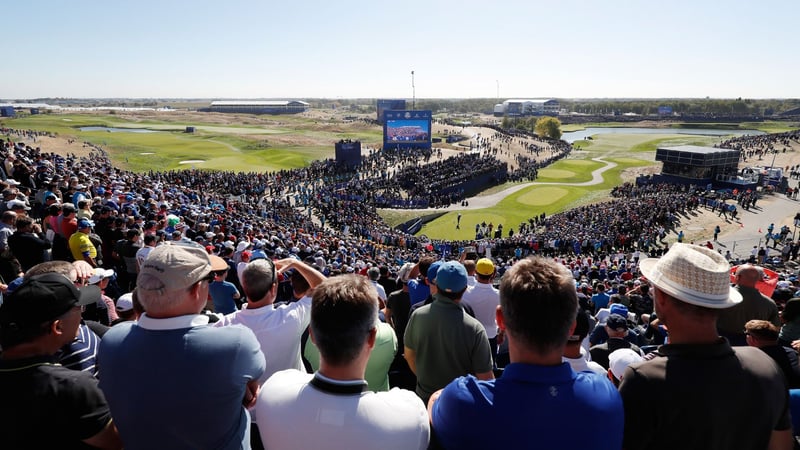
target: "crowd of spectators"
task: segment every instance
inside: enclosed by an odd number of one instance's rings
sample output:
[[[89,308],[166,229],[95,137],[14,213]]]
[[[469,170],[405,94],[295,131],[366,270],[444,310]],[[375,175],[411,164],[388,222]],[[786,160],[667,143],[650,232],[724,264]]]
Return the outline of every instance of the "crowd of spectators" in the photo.
[[[28,132],[8,132],[0,150],[0,185],[3,195],[0,224],[0,289],[7,292],[32,275],[27,270],[49,259],[73,260],[87,282],[98,284],[104,298],[82,312],[87,325],[80,325],[78,342],[92,342],[73,352],[97,350],[91,327],[99,330],[125,320],[131,309],[124,294],[134,287],[164,293],[156,284],[137,287],[137,273],[141,273],[140,250],[167,241],[200,244],[208,254],[213,283],[228,283],[241,294],[248,294],[239,273],[247,274],[250,261],[267,260],[276,262],[256,265],[258,280],[270,274],[257,299],[233,297],[235,310],[247,316],[261,306],[272,312],[272,303],[287,303],[307,314],[312,300],[305,295],[325,277],[351,273],[383,275],[373,283],[385,282],[404,265],[409,273],[397,279],[431,287],[426,314],[445,303],[460,319],[463,315],[456,305],[474,273],[500,278],[519,261],[533,254],[550,257],[542,267],[525,275],[520,268],[511,271],[512,277],[535,275],[559,262],[573,277],[558,275],[558,284],[574,283],[578,306],[596,322],[578,338],[599,346],[590,355],[603,353],[601,360],[615,386],[624,381],[614,353],[619,345],[640,355],[647,345],[662,343],[667,332],[653,313],[654,298],[647,283],[638,279],[640,258],[665,254],[665,234],[676,231],[682,217],[702,205],[719,208],[740,193],[714,197],[714,206],[703,189],[665,184],[635,185],[626,183],[611,190],[613,199],[552,215],[538,214],[518,226],[477,224],[481,239],[462,241],[431,241],[390,228],[376,212],[381,196],[430,196],[434,188],[444,192],[478,173],[499,169],[501,163],[485,149],[444,160],[436,150],[372,151],[357,168],[344,167],[332,161],[317,161],[302,169],[257,173],[189,170],[137,173],[116,169],[103,149],[85,143],[90,149],[88,157],[47,153],[20,141],[34,138]],[[493,379],[493,369],[502,374],[501,356],[493,367],[489,352],[480,351],[480,370],[466,370],[454,376],[476,373],[483,379]],[[421,272],[422,257],[435,253],[443,260],[461,256],[464,264],[452,261]],[[23,236],[40,246],[37,252],[15,254],[14,236]],[[481,322],[464,318],[464,323],[481,337],[498,339],[498,330],[487,330]],[[180,286],[206,282],[205,274],[194,270]],[[568,149],[543,160],[524,157],[533,167],[568,153]],[[494,260],[496,264],[466,261],[468,252]],[[245,407],[257,402],[250,387],[239,386],[245,393]],[[609,402],[617,398],[613,386],[596,379],[608,393]],[[101,379],[92,355],[88,370]],[[422,361],[406,357],[414,373]],[[775,317],[769,317],[773,326],[767,338],[778,332]],[[403,372],[402,362],[395,358],[392,370]],[[388,283],[387,297],[402,285]],[[416,348],[418,336],[412,335],[406,346]],[[323,358],[332,356],[328,346],[320,346]],[[308,318],[299,321],[298,331],[309,325]],[[171,284],[181,277],[160,275]],[[81,238],[78,246],[71,245],[73,235]],[[530,148],[531,155],[541,156],[537,148]],[[195,254],[199,267],[207,262]],[[264,369],[251,371],[259,379]],[[412,176],[416,183],[400,183]],[[755,313],[746,320],[761,319]],[[421,184],[430,190],[418,191]]]
[[[786,132],[757,135],[745,135],[732,138],[723,141],[714,147],[737,150],[741,151],[741,158],[744,162],[755,157],[761,160],[767,155],[773,153],[786,152],[792,141],[800,141],[800,131],[795,130]]]
[[[584,206],[550,216],[537,214],[521,224],[507,224],[503,231],[482,232],[472,241],[432,240],[411,235],[385,225],[376,208],[401,205],[406,207],[442,205],[460,199],[458,185],[477,174],[503,170],[503,165],[485,149],[444,159],[440,151],[425,149],[371,149],[357,168],[342,166],[331,160],[314,162],[305,168],[264,173],[194,170],[153,171],[139,174],[116,169],[102,149],[91,145],[91,154],[84,158],[43,153],[32,146],[14,142],[14,137],[30,137],[26,132],[7,130],[2,168],[10,190],[4,200],[20,200],[33,209],[29,213],[35,219],[60,216],[57,208],[53,212],[44,197],[52,193],[58,205],[82,199],[92,205],[85,218],[97,220],[101,209],[110,209],[111,226],[105,227],[105,219],[95,231],[101,236],[103,260],[108,262],[115,244],[130,227],[170,237],[178,229],[181,238],[200,242],[219,251],[225,242],[244,242],[280,256],[304,247],[314,254],[320,250],[329,265],[344,270],[369,262],[389,265],[392,270],[430,249],[456,254],[466,246],[484,246],[496,256],[510,261],[536,252],[556,256],[586,255],[596,257],[618,251],[640,251],[658,255],[667,234],[676,231],[682,214],[701,205],[735,215],[734,200],[747,209],[758,199],[753,192],[717,192],[713,198],[701,189],[661,184],[639,186],[626,184],[613,188],[610,201]],[[569,144],[550,144],[552,156],[543,158],[532,148],[530,156],[518,155],[519,169],[508,176],[532,178],[541,167],[569,153]],[[749,137],[761,141],[795,138],[791,135],[774,138]],[[498,139],[523,139],[497,132]]]

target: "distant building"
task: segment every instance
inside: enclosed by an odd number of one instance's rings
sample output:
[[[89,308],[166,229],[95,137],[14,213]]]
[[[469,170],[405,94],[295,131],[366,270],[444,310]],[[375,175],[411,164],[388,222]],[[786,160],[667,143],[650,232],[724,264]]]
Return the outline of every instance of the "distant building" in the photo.
[[[0,117],[14,117],[15,115],[15,110],[13,106],[7,105],[0,105]]]
[[[209,112],[237,113],[256,114],[292,114],[301,113],[307,111],[309,107],[308,103],[296,99],[291,101],[213,101],[209,108],[201,108],[200,111]]]
[[[500,104],[495,105],[494,110],[494,116],[500,116],[517,117],[522,116],[539,115],[558,116],[560,108],[560,103],[554,99],[509,99]]]

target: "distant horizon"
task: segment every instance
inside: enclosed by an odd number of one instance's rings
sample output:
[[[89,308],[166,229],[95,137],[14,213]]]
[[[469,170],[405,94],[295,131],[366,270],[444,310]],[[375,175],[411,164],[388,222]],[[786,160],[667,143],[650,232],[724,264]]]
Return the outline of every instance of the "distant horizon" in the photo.
[[[286,96],[282,97],[41,97],[19,98],[0,98],[1,103],[24,103],[42,100],[75,101],[125,100],[176,101],[216,101],[220,100],[241,101],[308,100],[354,101],[361,100],[396,99],[411,101],[412,97],[293,97]],[[764,100],[780,100],[785,101],[800,100],[800,97],[766,97],[762,98],[752,97],[625,97],[570,97],[536,96],[510,96],[501,98],[489,97],[416,97],[416,101],[433,100],[497,100],[501,102],[512,99],[550,99],[572,101],[639,101],[702,100]]]

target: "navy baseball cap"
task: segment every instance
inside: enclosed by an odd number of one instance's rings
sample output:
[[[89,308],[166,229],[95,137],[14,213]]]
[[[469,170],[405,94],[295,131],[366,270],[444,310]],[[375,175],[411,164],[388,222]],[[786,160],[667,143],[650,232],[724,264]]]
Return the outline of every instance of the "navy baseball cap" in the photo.
[[[627,320],[622,316],[618,314],[610,314],[606,322],[606,326],[610,329],[614,330],[619,331],[627,330]]]

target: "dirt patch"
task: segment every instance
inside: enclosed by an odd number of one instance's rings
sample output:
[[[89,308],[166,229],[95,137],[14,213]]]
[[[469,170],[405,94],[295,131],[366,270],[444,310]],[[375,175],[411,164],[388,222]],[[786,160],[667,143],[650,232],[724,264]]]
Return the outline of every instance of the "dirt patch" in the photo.
[[[92,149],[91,147],[81,142],[61,137],[53,137],[41,136],[36,139],[36,142],[30,142],[23,139],[22,141],[33,148],[38,147],[44,152],[49,152],[61,155],[66,156],[71,154],[80,157],[88,156]]]

